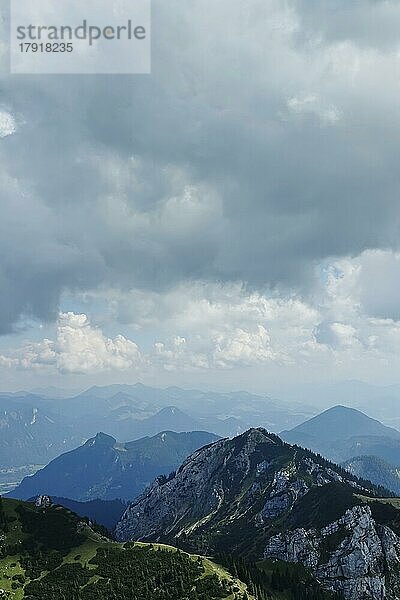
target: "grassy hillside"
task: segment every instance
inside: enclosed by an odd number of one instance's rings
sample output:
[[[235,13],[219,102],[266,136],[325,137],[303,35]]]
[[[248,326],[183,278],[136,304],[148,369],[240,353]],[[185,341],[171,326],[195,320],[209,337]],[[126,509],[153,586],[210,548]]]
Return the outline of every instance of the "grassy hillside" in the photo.
[[[206,558],[190,555],[168,546],[136,543],[117,544],[104,537],[101,530],[95,530],[73,513],[55,506],[42,509],[20,501],[3,498],[0,508],[0,589],[4,590],[6,598],[14,600],[42,600],[47,597],[56,600],[101,600],[105,599],[137,600],[255,600],[246,590],[246,586],[224,569]]]

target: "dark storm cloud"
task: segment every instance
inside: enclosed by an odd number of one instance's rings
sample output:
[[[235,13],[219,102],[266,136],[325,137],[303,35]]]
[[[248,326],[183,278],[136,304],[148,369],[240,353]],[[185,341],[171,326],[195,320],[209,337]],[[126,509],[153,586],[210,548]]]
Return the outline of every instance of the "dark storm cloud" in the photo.
[[[399,219],[397,154],[399,137],[397,73],[398,59],[387,44],[400,10],[392,3],[338,3],[333,15],[330,3],[283,2],[219,3],[193,1],[187,2],[154,3],[153,76],[119,77],[24,77],[3,79],[1,108],[12,113],[17,121],[17,133],[0,139],[2,216],[0,226],[0,331],[8,331],[22,313],[53,319],[62,291],[108,287],[162,289],[187,279],[241,280],[255,287],[277,285],[306,289],[315,263],[332,256],[354,255],[367,248],[397,248]],[[368,15],[379,4],[379,30],[369,37],[364,34],[366,16],[359,24],[361,4]],[[355,42],[341,48],[341,19],[344,12],[354,25],[345,37]],[[380,30],[387,26],[388,37]]]

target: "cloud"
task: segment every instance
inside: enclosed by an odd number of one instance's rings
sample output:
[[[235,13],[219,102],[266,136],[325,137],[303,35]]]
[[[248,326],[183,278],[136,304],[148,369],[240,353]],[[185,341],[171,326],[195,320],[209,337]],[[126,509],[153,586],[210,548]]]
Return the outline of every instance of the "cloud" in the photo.
[[[191,350],[185,338],[176,335],[169,343],[157,342],[154,345],[154,351],[150,359],[155,365],[159,365],[164,370],[173,372],[178,371],[204,369],[209,369],[211,366],[208,355],[198,350]]]
[[[296,365],[313,371],[323,369],[334,372],[343,367],[363,369],[365,373],[373,374],[373,365],[383,361],[393,369],[400,351],[400,320],[396,321],[387,309],[395,304],[390,298],[382,309],[381,296],[376,289],[376,278],[371,277],[371,267],[378,260],[376,267],[386,272],[385,265],[394,269],[390,280],[394,281],[398,262],[391,252],[374,252],[368,251],[355,258],[333,261],[320,272],[319,286],[315,288],[313,297],[305,300],[295,295],[252,292],[238,284],[221,284],[199,283],[182,285],[166,293],[132,293],[113,298],[114,318],[122,318],[125,324],[129,323],[138,331],[151,331],[164,332],[166,339],[157,343],[158,363],[173,371],[196,369],[227,369],[258,366],[288,368]],[[377,301],[372,312],[368,300],[375,297]],[[377,306],[383,310],[377,315]]]
[[[34,369],[53,368],[64,374],[84,374],[97,373],[106,370],[122,371],[135,368],[141,364],[141,356],[137,345],[120,334],[112,339],[105,337],[101,330],[90,325],[89,320],[85,314],[64,313],[59,316],[55,341],[45,339],[40,342],[28,344],[16,352],[13,357],[0,356],[0,364],[7,367],[15,367],[23,369]]]
[[[391,252],[379,251],[371,251],[363,254],[358,260],[353,262],[358,263],[358,280],[360,300],[367,314],[374,317],[389,319],[400,321],[400,254]]]
[[[337,261],[330,267],[328,275],[328,293],[331,300],[337,307],[340,305],[349,318],[355,318],[357,313],[362,312],[367,316],[396,321],[400,320],[400,254],[390,251],[378,250],[364,251],[358,256]]]
[[[351,324],[338,322],[328,323],[330,322],[322,322],[316,329],[316,341],[321,344],[323,344],[335,350],[350,349],[355,346],[359,346],[360,342],[357,338],[357,331]]]
[[[314,338],[314,328],[318,315],[315,310],[296,299],[269,298],[257,293],[248,294],[240,285],[194,285],[164,294],[159,294],[146,303],[141,296],[131,307],[137,323],[131,323],[138,332],[151,330],[155,338],[146,351],[135,342],[121,335],[111,338],[107,337],[100,328],[92,326],[86,314],[63,313],[59,315],[54,339],[47,339],[26,344],[11,354],[0,356],[0,363],[3,367],[30,370],[44,370],[66,374],[93,374],[107,370],[116,372],[133,369],[140,373],[163,371],[176,372],[232,369],[238,367],[250,367],[265,364],[288,364],[300,360],[310,352],[310,343]],[[161,340],[158,336],[162,330],[166,336]]]
[[[153,74],[149,77],[100,77],[3,77],[1,95],[0,138],[0,333],[16,333],[2,338],[0,362],[3,372],[46,373],[120,374],[201,373],[240,371],[292,373],[291,368],[310,378],[321,373],[373,376],[383,364],[392,374],[398,372],[400,351],[399,222],[397,146],[399,137],[397,81],[400,5],[394,1],[353,3],[343,0],[255,0],[233,3],[194,0],[190,3],[153,1]],[[46,328],[46,337],[35,329],[39,322]],[[22,336],[37,341],[21,342]]]
[[[301,31],[304,35],[311,34],[318,35],[325,43],[342,42],[350,40],[362,48],[390,49],[398,49],[398,33],[400,25],[400,16],[396,0],[366,0],[360,3],[354,3],[350,8],[347,0],[296,0],[295,4],[301,19]]]
[[[397,256],[390,252],[368,252],[353,258],[341,259],[328,264],[320,274],[319,283],[312,298],[302,299],[296,294],[283,295],[277,292],[260,293],[240,284],[200,282],[185,283],[167,291],[131,291],[110,293],[106,290],[84,295],[87,306],[98,306],[103,317],[102,329],[93,325],[85,314],[63,313],[59,316],[54,336],[50,335],[38,342],[26,343],[18,350],[0,355],[0,366],[4,369],[69,374],[98,374],[106,371],[119,376],[123,371],[153,378],[169,372],[178,377],[184,373],[207,373],[207,378],[217,373],[241,370],[288,373],[295,368],[305,373],[328,372],[332,374],[357,372],[372,375],[384,366],[392,372],[400,368],[400,321],[388,315],[391,304],[383,306],[378,295],[372,311],[368,300],[374,297],[375,281],[370,277],[371,269],[394,269],[392,276],[398,267]],[[135,332],[133,336],[108,336],[103,330],[111,328],[114,332],[116,326]],[[109,303],[108,319],[104,319],[104,302]]]
[[[9,369],[13,367],[17,366],[19,361],[6,356],[0,355],[0,367]]]
[[[216,347],[214,351],[213,356],[216,366],[245,366],[274,361],[276,358],[271,348],[271,340],[266,328],[259,324],[257,331],[253,332],[246,331],[242,329],[237,329],[229,336],[221,334],[216,337]]]
[[[9,136],[16,132],[16,123],[13,115],[6,111],[0,109],[0,138],[4,138]]]
[[[394,2],[370,3],[362,9],[357,3],[331,2],[260,0],[236,3],[203,1],[166,3],[154,1],[153,72],[150,78],[109,77],[43,77],[3,78],[1,99],[7,115],[20,115],[25,127],[0,145],[2,219],[0,225],[0,333],[11,332],[21,317],[56,320],[62,295],[98,290],[153,292],[166,291],[194,281],[247,283],[251,291],[281,290],[282,295],[297,291],[305,297],[313,293],[315,265],[377,248],[397,251],[399,210],[396,154],[398,135],[397,45],[400,6]],[[3,118],[2,131],[11,131],[13,122]]]
[[[287,108],[289,112],[295,115],[309,115],[316,116],[322,124],[332,125],[341,119],[341,114],[338,108],[333,105],[324,105],[324,104],[317,95],[311,94],[305,94],[307,95],[293,96],[287,100]]]

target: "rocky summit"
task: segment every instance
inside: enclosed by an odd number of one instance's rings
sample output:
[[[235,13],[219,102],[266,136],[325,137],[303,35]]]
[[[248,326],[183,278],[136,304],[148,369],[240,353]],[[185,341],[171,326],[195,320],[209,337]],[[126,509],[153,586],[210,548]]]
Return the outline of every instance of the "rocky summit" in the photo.
[[[290,445],[263,429],[252,429],[235,438],[217,441],[197,451],[186,460],[174,475],[168,478],[159,478],[136,500],[129,506],[115,529],[119,540],[137,540],[172,543],[186,550],[210,554],[228,551],[239,556],[258,561],[263,559],[302,563],[326,589],[340,594],[347,600],[394,600],[400,597],[400,515],[398,500],[391,498],[382,501],[382,490],[349,474],[341,468],[302,448]]]

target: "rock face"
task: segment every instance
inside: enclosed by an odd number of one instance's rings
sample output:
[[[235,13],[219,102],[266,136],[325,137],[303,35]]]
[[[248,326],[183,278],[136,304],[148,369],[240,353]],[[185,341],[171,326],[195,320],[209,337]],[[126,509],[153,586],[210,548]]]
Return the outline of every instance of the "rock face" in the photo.
[[[280,457],[285,446],[278,437],[256,428],[249,434],[243,434],[232,440],[221,440],[192,454],[168,482],[157,479],[147,491],[130,505],[116,529],[119,539],[141,538],[174,539],[187,539],[189,546],[193,538],[193,548],[198,548],[198,534],[215,527],[222,519],[226,519],[229,530],[229,522],[235,527],[239,523],[244,527],[253,511],[254,504],[260,502],[265,494],[266,481],[273,485],[274,501],[286,506],[290,501],[290,485],[285,485],[284,490],[277,479],[274,485],[275,475],[286,480],[284,475],[279,475]],[[259,517],[261,521],[267,518],[265,514]],[[272,512],[281,511],[277,506]],[[209,538],[206,548],[212,542]],[[263,460],[266,456],[271,460]]]
[[[38,508],[46,508],[50,507],[52,503],[52,499],[49,496],[45,495],[40,495],[36,498],[35,502],[35,506]]]
[[[340,519],[329,524],[319,531],[300,528],[293,531],[281,533],[269,539],[264,552],[264,558],[273,558],[290,562],[299,562],[310,568],[318,579],[328,589],[339,592],[348,600],[358,600],[368,598],[375,600],[394,599],[398,598],[400,576],[399,572],[400,556],[400,539],[390,528],[377,524],[373,518],[369,506],[356,506],[346,511]]]
[[[204,534],[208,539],[208,548],[220,549],[226,536],[238,535],[238,548],[252,529],[254,538],[262,538],[264,530],[269,530],[275,518],[287,516],[300,499],[306,495],[310,488],[344,482],[343,475],[314,461],[311,454],[283,443],[280,438],[261,429],[254,429],[231,440],[221,440],[202,449],[189,457],[170,480],[156,479],[150,488],[129,506],[116,530],[120,539],[150,539],[185,541],[192,549],[198,549],[199,539]],[[348,484],[357,485],[349,479]]]
[[[184,462],[175,475],[167,479],[158,479],[135,501],[129,506],[115,530],[119,540],[160,541],[180,546],[184,549],[209,553],[227,551],[255,559],[278,559],[290,562],[299,562],[308,567],[326,589],[341,592],[347,600],[394,600],[399,597],[400,567],[400,512],[392,505],[384,505],[373,499],[374,489],[361,488],[357,481],[340,468],[303,449],[285,444],[278,437],[260,429],[254,429],[231,440],[221,440],[196,452]]]

